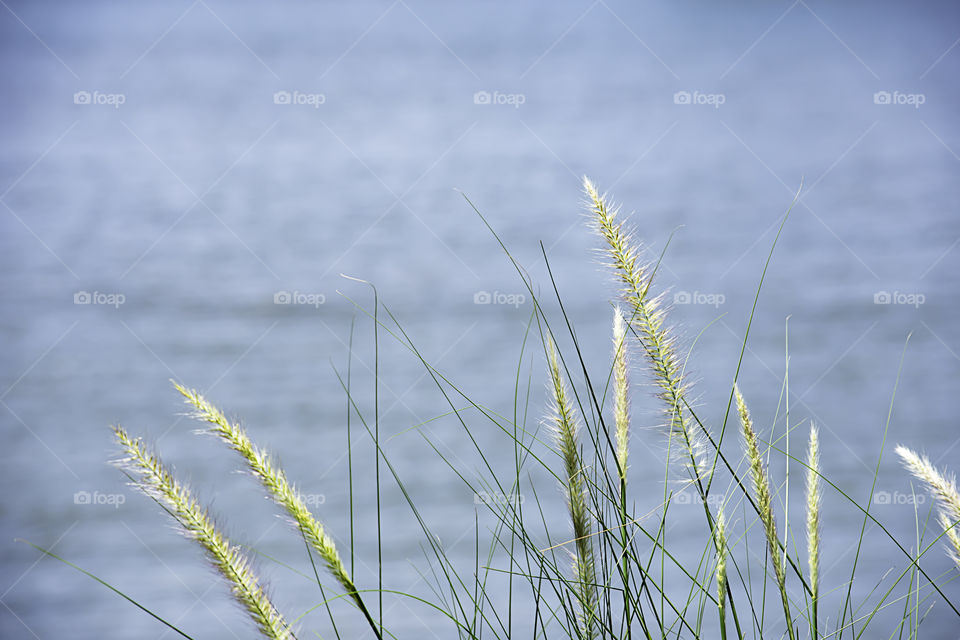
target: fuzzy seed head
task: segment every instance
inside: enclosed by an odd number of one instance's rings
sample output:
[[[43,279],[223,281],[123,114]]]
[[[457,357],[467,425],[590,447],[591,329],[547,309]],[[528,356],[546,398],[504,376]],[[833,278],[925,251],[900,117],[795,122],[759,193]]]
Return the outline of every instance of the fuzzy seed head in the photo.
[[[727,582],[727,542],[726,525],[724,513],[722,505],[719,510],[716,518],[714,531],[717,554],[717,574],[718,604],[721,620],[725,617],[725,613]]]
[[[598,233],[606,242],[605,254],[622,287],[622,297],[627,306],[626,313],[630,326],[639,338],[649,368],[668,417],[669,433],[679,440],[685,461],[694,480],[706,474],[703,437],[687,415],[686,386],[683,377],[683,367],[675,348],[675,340],[665,325],[665,315],[662,296],[648,295],[652,271],[639,260],[639,249],[617,218],[618,210],[610,205],[605,196],[601,195],[590,180],[585,178],[584,185],[588,206]]]
[[[214,566],[227,582],[235,599],[246,611],[265,637],[275,640],[286,640],[292,636],[289,626],[271,601],[243,552],[222,534],[205,508],[200,505],[186,486],[176,480],[157,455],[148,450],[140,439],[131,438],[125,430],[118,426],[113,430],[126,455],[117,464],[135,476],[136,487],[165,506],[177,520],[184,533],[200,545]]]
[[[952,474],[940,473],[926,456],[920,455],[903,446],[897,446],[895,450],[906,468],[918,479],[926,485],[938,504],[938,519],[945,532],[950,548],[950,554],[956,565],[960,568],[960,492],[957,488],[955,478]]]
[[[760,516],[764,529],[776,577],[784,603],[785,611],[788,610],[785,587],[785,574],[779,546],[779,542],[773,510],[772,494],[763,460],[759,450],[758,441],[746,403],[738,387],[734,387],[737,407],[746,446],[753,488]]]
[[[279,505],[284,508],[292,519],[292,523],[303,535],[320,556],[330,573],[348,594],[365,610],[359,594],[340,557],[334,542],[314,516],[304,502],[299,492],[288,481],[283,470],[275,465],[268,453],[255,445],[240,426],[229,421],[223,413],[196,391],[174,383],[178,391],[185,397],[186,401],[194,410],[194,417],[209,424],[209,431],[225,442],[244,459],[253,475],[259,479],[266,490]]]
[[[818,431],[815,425],[811,424],[808,447],[807,466],[807,523],[808,557],[811,589],[815,600],[818,596],[819,589],[820,547],[820,505],[821,499],[819,465],[820,453]]]
[[[573,530],[575,551],[572,555],[572,570],[576,578],[580,608],[579,620],[581,636],[592,640],[596,635],[597,596],[591,520],[587,502],[588,489],[579,449],[578,436],[578,423],[561,370],[559,360],[553,340],[548,338],[547,349],[550,378],[550,390],[553,414],[551,420],[557,450],[563,460],[565,485],[564,489]]]
[[[618,306],[614,311],[613,339],[614,343],[614,408],[618,465],[622,483],[626,483],[626,477],[628,457],[630,413],[628,370],[626,348],[626,341],[627,327],[621,310]]]

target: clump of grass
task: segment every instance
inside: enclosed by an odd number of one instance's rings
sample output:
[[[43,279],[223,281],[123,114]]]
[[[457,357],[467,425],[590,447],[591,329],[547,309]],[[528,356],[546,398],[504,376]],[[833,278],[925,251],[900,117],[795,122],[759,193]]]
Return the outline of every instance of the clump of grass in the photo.
[[[958,491],[954,476],[939,472],[926,456],[920,455],[906,447],[899,445],[895,450],[906,468],[918,479],[925,484],[937,502],[939,510],[938,516],[950,546],[950,556],[960,569],[960,519],[960,491]]]
[[[922,576],[924,593],[937,593],[960,619],[960,612],[919,564],[923,553],[911,554],[871,513],[821,474],[819,432],[811,423],[806,460],[806,507],[807,571],[801,569],[800,551],[790,554],[791,522],[785,518],[783,540],[778,532],[767,459],[780,451],[790,465],[789,443],[782,453],[772,441],[764,452],[738,384],[739,362],[717,440],[691,405],[675,338],[668,328],[662,294],[651,293],[655,268],[645,263],[617,211],[589,180],[583,181],[589,210],[621,289],[621,307],[613,309],[613,355],[604,377],[612,384],[612,408],[594,386],[575,331],[554,288],[576,357],[559,352],[549,318],[523,269],[517,265],[534,302],[529,328],[540,328],[547,366],[550,437],[527,425],[530,384],[523,393],[518,365],[512,420],[471,399],[425,360],[392,313],[390,332],[417,357],[434,383],[484,464],[481,471],[459,469],[426,434],[427,441],[474,494],[513,496],[526,482],[536,503],[510,500],[485,502],[495,522],[485,564],[480,559],[480,521],[477,513],[475,562],[466,570],[448,557],[380,443],[378,401],[369,422],[352,396],[349,365],[346,384],[348,415],[358,417],[372,439],[377,470],[383,461],[424,534],[433,599],[379,586],[380,621],[374,622],[331,537],[271,456],[197,391],[175,385],[206,429],[235,451],[303,537],[311,563],[315,552],[377,638],[393,637],[384,621],[383,594],[407,597],[441,614],[461,639],[566,637],[579,640],[607,639],[716,637],[711,608],[717,607],[719,637],[727,639],[728,625],[737,638],[798,637],[802,609],[792,607],[787,587],[808,598],[810,637],[863,637],[873,617],[894,602],[893,587],[870,602],[854,603],[851,592],[858,552],[836,629],[821,634],[821,592],[821,488],[833,489],[876,526],[869,541],[887,536],[909,565],[894,586],[909,572],[913,574],[904,599],[916,601],[915,610],[906,609],[893,635],[918,637]],[[290,627],[269,600],[244,555],[219,532],[207,514],[153,454],[118,428],[117,436],[127,452],[126,465],[140,486],[173,514],[189,534],[201,543],[265,638],[292,637]],[[683,542],[677,544],[673,517],[682,501],[666,491],[650,505],[657,488],[627,483],[631,446],[641,439],[631,433],[628,348],[636,339],[653,380],[658,407],[667,413],[671,446],[675,441],[707,515],[707,530],[696,530],[686,518]],[[940,522],[960,568],[960,499],[953,479],[937,471],[927,459],[899,446],[896,452],[938,499]],[[759,521],[783,612],[783,629],[765,616],[769,570],[753,571],[757,556],[742,541]],[[534,472],[550,474],[560,483],[573,537],[554,533],[556,519],[535,491]],[[476,420],[505,434],[513,454],[513,467],[505,477],[475,436]],[[743,433],[748,470],[733,465],[723,435],[733,400]],[[532,630],[516,630],[514,606],[524,582],[529,589]],[[722,495],[713,487],[719,471],[729,474],[729,489]],[[373,319],[375,354],[382,323],[376,296]],[[116,589],[106,585],[186,638],[191,637]],[[348,464],[352,535],[354,465]],[[491,575],[505,576],[506,590],[490,586]],[[377,533],[380,538],[380,480],[377,472]],[[731,518],[733,500],[740,500],[743,517]],[[327,608],[335,636],[340,637],[331,610]],[[665,459],[664,479],[669,477],[670,454]],[[575,361],[582,368],[574,373],[565,366]],[[373,376],[380,382],[376,354]],[[529,353],[525,338],[520,361]],[[570,547],[569,558],[555,550]],[[506,555],[506,567],[495,565]]]
[[[133,475],[135,486],[167,508],[176,519],[184,532],[201,546],[213,565],[228,583],[235,599],[247,612],[262,634],[272,640],[286,640],[293,635],[287,623],[271,601],[242,551],[222,534],[206,509],[202,507],[185,485],[176,480],[157,455],[149,451],[140,439],[131,438],[125,430],[116,425],[114,432],[126,455],[118,464]]]

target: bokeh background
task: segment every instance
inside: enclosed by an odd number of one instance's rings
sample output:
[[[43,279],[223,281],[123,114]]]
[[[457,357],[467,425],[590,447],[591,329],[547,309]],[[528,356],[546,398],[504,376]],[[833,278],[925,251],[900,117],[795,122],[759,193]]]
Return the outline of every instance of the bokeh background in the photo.
[[[543,414],[543,352],[520,349],[533,305],[518,276],[464,195],[478,207],[545,295],[551,294],[541,243],[592,368],[602,374],[610,356],[610,305],[616,287],[599,262],[582,206],[581,179],[586,174],[615,196],[654,259],[671,240],[656,284],[667,290],[702,412],[712,428],[721,423],[757,283],[782,216],[800,191],[769,267],[740,378],[764,437],[782,438],[786,427],[784,382],[789,344],[789,421],[798,453],[810,419],[822,427],[824,470],[844,491],[866,504],[885,436],[872,512],[910,547],[916,546],[910,479],[890,455],[893,441],[928,451],[936,464],[959,469],[957,394],[960,377],[960,180],[960,12],[952,2],[652,2],[450,3],[414,0],[308,3],[204,0],[149,3],[3,0],[0,15],[0,632],[3,638],[165,638],[173,635],[114,594],[15,539],[46,546],[129,593],[197,637],[252,637],[251,629],[192,545],[108,463],[118,455],[108,425],[119,423],[150,439],[219,515],[232,536],[255,549],[280,605],[294,617],[319,601],[298,541],[218,442],[196,435],[169,378],[201,389],[277,453],[342,546],[349,548],[346,395],[338,380],[351,364],[351,390],[367,420],[374,412],[372,288],[340,274],[369,281],[424,355],[479,403],[512,417],[515,375],[532,390],[524,424],[535,429]],[[418,361],[397,340],[380,335],[379,415],[385,450],[454,560],[472,570],[476,500],[424,439],[470,472],[481,468],[460,426]],[[384,574],[389,588],[427,595],[421,533],[389,476],[383,480]],[[357,583],[376,584],[376,540],[371,442],[353,415]],[[662,496],[665,443],[650,386],[638,367],[631,483]],[[861,517],[838,494],[826,493],[824,585],[843,587],[855,555]],[[862,599],[906,560],[874,527],[868,528],[854,591]],[[386,598],[387,620],[398,637],[452,637],[453,628],[408,599]],[[673,539],[703,549],[701,510],[677,505]],[[954,637],[957,618],[936,598],[923,626],[932,637]],[[469,410],[463,414],[481,445],[495,452],[505,440],[493,426]],[[538,490],[559,530],[565,527],[560,492],[545,485]],[[938,547],[923,560],[929,574],[950,576],[950,562]],[[304,618],[304,630],[330,637],[329,621],[319,610]],[[339,604],[347,637],[366,637],[359,619]],[[794,466],[790,508],[799,503],[799,468]],[[490,523],[480,508],[481,541]],[[932,505],[919,497],[921,520]],[[953,581],[944,593],[960,601]]]

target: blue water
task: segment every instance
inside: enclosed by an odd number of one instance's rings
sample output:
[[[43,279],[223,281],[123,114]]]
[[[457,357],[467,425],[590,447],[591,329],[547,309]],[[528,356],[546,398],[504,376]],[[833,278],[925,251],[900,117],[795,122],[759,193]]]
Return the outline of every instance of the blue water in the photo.
[[[363,2],[312,4],[203,1],[146,5],[115,2],[8,2],[0,12],[0,341],[0,638],[168,638],[174,635],[114,594],[14,538],[46,546],[124,590],[197,637],[251,637],[252,631],[191,544],[107,462],[118,457],[108,425],[119,423],[151,440],[242,543],[254,545],[281,607],[295,617],[320,600],[305,574],[303,547],[227,451],[195,431],[168,379],[202,389],[277,454],[344,550],[349,548],[345,394],[341,385],[354,320],[353,393],[366,418],[374,413],[372,289],[340,274],[370,281],[425,357],[479,403],[512,417],[514,380],[531,303],[476,305],[475,294],[526,295],[513,268],[463,195],[477,205],[545,296],[551,292],[541,241],[590,366],[601,376],[609,356],[609,305],[616,287],[599,262],[581,205],[580,178],[586,173],[623,203],[652,259],[671,241],[657,284],[700,304],[676,304],[670,316],[684,336],[698,406],[712,428],[721,421],[754,292],[781,217],[803,184],[767,274],[740,382],[764,434],[784,432],[784,348],[789,336],[791,448],[800,453],[809,419],[822,427],[824,471],[851,496],[866,501],[896,386],[877,488],[892,498],[872,511],[910,549],[915,533],[910,481],[888,448],[895,441],[928,451],[936,464],[960,470],[956,406],[960,364],[960,222],[959,19],[952,3],[514,3]],[[380,335],[380,425],[385,451],[452,558],[469,574],[474,564],[474,497],[420,435],[472,475],[482,463],[422,366],[395,338]],[[427,596],[422,532],[384,469],[384,586]],[[642,513],[662,495],[664,442],[650,386],[638,368],[631,478]],[[376,586],[375,496],[370,441],[354,416],[357,583]],[[824,497],[824,589],[840,588],[848,578],[861,519],[836,491]],[[883,535],[869,530],[853,590],[861,599],[907,561]],[[388,595],[385,615],[397,637],[453,637],[454,629],[420,605]],[[543,355],[532,349],[520,369],[532,392],[525,425],[534,429],[543,417]],[[511,465],[505,437],[473,410],[463,415],[501,472]],[[701,511],[677,506],[673,541],[703,549]],[[938,596],[921,629],[931,638],[953,636],[957,620]],[[538,473],[538,491],[557,530],[565,531],[562,496]],[[955,571],[941,548],[933,548],[922,563],[932,577]],[[365,637],[357,615],[337,604],[345,637]],[[301,635],[332,635],[324,612],[306,617]],[[793,467],[790,492],[793,523],[801,522],[800,466]],[[879,616],[874,632],[885,636],[904,607],[900,601]],[[516,637],[529,637],[528,613],[518,608]],[[320,305],[273,303],[281,291]],[[482,546],[494,523],[480,511]],[[820,610],[835,622],[836,599]],[[79,491],[100,504],[76,504]],[[955,581],[943,593],[960,602]]]

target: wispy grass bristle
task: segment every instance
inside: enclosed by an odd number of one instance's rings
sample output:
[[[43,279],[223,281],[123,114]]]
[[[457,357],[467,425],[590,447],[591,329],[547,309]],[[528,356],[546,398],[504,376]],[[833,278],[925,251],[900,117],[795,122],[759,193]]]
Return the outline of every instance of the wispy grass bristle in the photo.
[[[918,479],[924,483],[937,502],[939,520],[944,529],[950,548],[950,556],[960,569],[960,492],[957,488],[955,478],[952,474],[940,473],[925,455],[920,455],[906,447],[899,445],[895,450],[900,457],[905,467]]]
[[[596,638],[597,596],[591,518],[587,502],[587,481],[582,463],[578,439],[578,421],[560,367],[559,359],[552,339],[548,338],[547,345],[550,380],[550,391],[553,413],[551,420],[557,450],[562,459],[564,468],[565,493],[574,536],[575,551],[572,555],[573,571],[577,585],[580,608],[579,627],[581,637],[588,640]]]
[[[214,566],[227,582],[235,599],[245,610],[263,635],[272,640],[286,640],[292,636],[289,626],[271,601],[242,551],[221,533],[206,509],[201,506],[186,486],[177,481],[158,456],[147,449],[142,440],[133,438],[123,429],[117,425],[113,430],[126,455],[117,464],[135,476],[135,486],[165,506],[177,520],[185,534],[196,541],[203,549]]]

